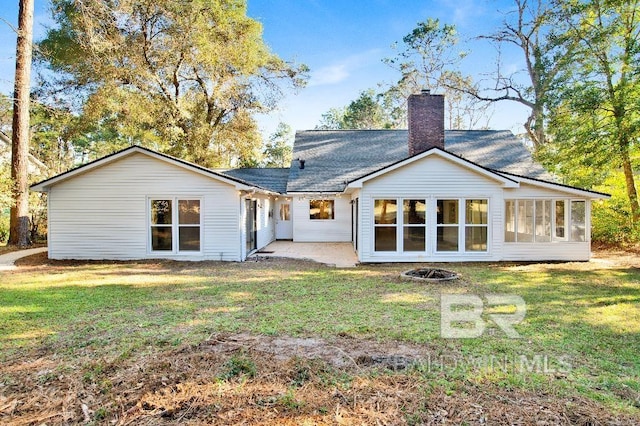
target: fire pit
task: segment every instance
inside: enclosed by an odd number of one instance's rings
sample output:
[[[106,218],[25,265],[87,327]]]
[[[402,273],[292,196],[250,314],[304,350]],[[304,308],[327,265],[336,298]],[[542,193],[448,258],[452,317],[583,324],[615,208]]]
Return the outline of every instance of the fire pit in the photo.
[[[458,273],[442,269],[434,268],[417,268],[410,270],[401,273],[401,278],[411,280],[431,282],[437,282],[455,280],[461,276]]]

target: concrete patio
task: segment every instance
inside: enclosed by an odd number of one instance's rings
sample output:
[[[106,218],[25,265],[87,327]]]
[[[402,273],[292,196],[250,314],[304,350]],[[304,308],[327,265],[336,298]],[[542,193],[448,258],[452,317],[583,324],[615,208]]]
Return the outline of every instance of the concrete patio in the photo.
[[[286,241],[274,241],[259,251],[249,257],[262,256],[268,256],[310,260],[338,267],[355,267],[358,262],[357,256],[351,243],[347,242],[341,243],[310,243]]]

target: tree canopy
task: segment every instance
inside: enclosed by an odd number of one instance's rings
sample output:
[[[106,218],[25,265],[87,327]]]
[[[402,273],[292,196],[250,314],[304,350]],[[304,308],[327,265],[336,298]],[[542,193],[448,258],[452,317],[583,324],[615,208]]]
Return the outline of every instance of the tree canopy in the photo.
[[[374,129],[391,128],[395,127],[391,113],[381,101],[383,95],[377,95],[373,89],[368,89],[360,93],[359,97],[351,102],[343,108],[333,108],[323,114],[320,122],[315,128],[319,130],[340,129]]]
[[[242,0],[195,0],[186,2],[166,0],[99,0],[88,2],[69,0],[53,0],[55,25],[40,43],[41,59],[54,73],[48,73],[46,93],[65,99],[82,99],[81,105],[74,105],[89,124],[85,130],[85,148],[103,154],[100,145],[106,140],[112,144],[111,149],[134,143],[145,145],[206,166],[225,166],[246,160],[260,152],[261,139],[252,113],[272,111],[286,88],[299,88],[305,84],[307,68],[284,61],[270,51],[263,41],[261,24],[246,16],[246,2]]]

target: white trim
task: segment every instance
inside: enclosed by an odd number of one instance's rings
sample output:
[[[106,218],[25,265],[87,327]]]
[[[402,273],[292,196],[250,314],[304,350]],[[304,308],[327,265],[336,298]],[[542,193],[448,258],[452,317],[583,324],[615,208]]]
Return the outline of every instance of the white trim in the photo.
[[[346,186],[345,190],[352,188],[362,188],[364,182],[378,177],[405,166],[409,164],[427,157],[434,155],[438,156],[493,180],[500,182],[503,188],[519,188],[519,183],[510,178],[484,168],[440,149],[433,148],[425,152],[406,159],[351,182]]]
[[[332,222],[336,222],[336,201],[335,197],[319,197],[315,198],[309,198],[307,205],[307,209],[309,216],[309,221]],[[327,219],[319,218],[311,218],[311,207],[310,205],[311,201],[331,201],[331,209],[332,217]]]
[[[610,199],[611,195],[604,194],[582,189],[556,183],[532,179],[503,172],[498,172],[508,176],[521,183],[525,183],[529,185],[566,193],[572,196],[586,197],[592,199]]]
[[[523,245],[528,244],[571,243],[583,243],[591,241],[590,235],[591,225],[591,204],[589,199],[570,197],[534,197],[519,197],[515,198],[505,198],[503,203],[504,215],[503,227],[502,231],[504,234],[507,223],[506,218],[506,202],[514,202],[514,233],[515,241],[509,241],[503,240],[505,244]],[[533,202],[533,230],[532,241],[518,241],[518,212],[520,209],[520,201],[529,201]],[[536,241],[536,201],[548,201],[551,203],[550,214],[550,225],[551,237],[550,241]],[[572,227],[571,207],[573,202],[585,202],[585,219],[584,217],[585,235],[585,241],[573,241],[571,237]],[[556,232],[556,217],[557,215],[556,204],[559,200],[564,203],[563,221],[564,225],[564,237],[557,237]]]
[[[204,196],[187,195],[172,195],[146,196],[146,213],[147,235],[147,255],[164,257],[167,256],[199,256],[203,255],[204,238]],[[186,201],[198,200],[200,204],[200,221],[199,225],[200,237],[199,243],[200,249],[196,251],[179,250],[179,233],[180,229],[179,216],[179,201]],[[151,212],[151,202],[154,200],[170,200],[172,204],[172,222],[170,226],[163,226],[172,229],[172,250],[153,250],[152,245],[152,233]]]
[[[404,258],[424,257],[428,259],[439,261],[443,258],[454,255],[463,258],[475,257],[486,258],[492,256],[493,246],[492,208],[494,201],[493,197],[486,195],[455,196],[439,195],[406,195],[396,196],[372,195],[369,199],[371,206],[371,212],[370,225],[371,235],[370,244],[370,257],[389,256],[399,262]],[[425,200],[426,207],[425,222],[425,251],[405,251],[403,242],[404,234],[404,217],[403,204],[405,200]],[[466,251],[466,226],[465,209],[467,200],[485,200],[487,204],[487,225],[469,225],[477,228],[486,227],[487,231],[487,249],[483,251]],[[375,224],[375,200],[393,200],[397,202],[396,224]],[[396,228],[396,251],[375,251],[375,227],[392,226]],[[437,251],[437,231],[439,226],[454,227],[458,228],[458,251]],[[455,200],[458,204],[457,214],[458,224],[438,225],[437,220],[437,200]]]

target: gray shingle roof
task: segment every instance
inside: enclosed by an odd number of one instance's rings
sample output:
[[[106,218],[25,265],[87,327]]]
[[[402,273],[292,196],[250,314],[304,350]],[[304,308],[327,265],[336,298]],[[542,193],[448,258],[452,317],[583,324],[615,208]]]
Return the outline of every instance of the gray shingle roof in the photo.
[[[286,189],[289,172],[289,168],[240,168],[220,171],[221,174],[248,182],[260,187],[274,192],[285,193]]]
[[[288,192],[339,192],[345,189],[346,183],[400,161],[408,157],[408,130],[340,130],[338,131],[300,131],[296,133],[293,155],[294,160],[300,158],[305,160],[305,169],[301,170],[298,161],[293,160],[286,188]],[[542,166],[534,162],[528,149],[509,131],[467,131],[451,130],[445,132],[445,149],[449,152],[486,168],[532,178],[553,181],[553,177],[544,170]]]

